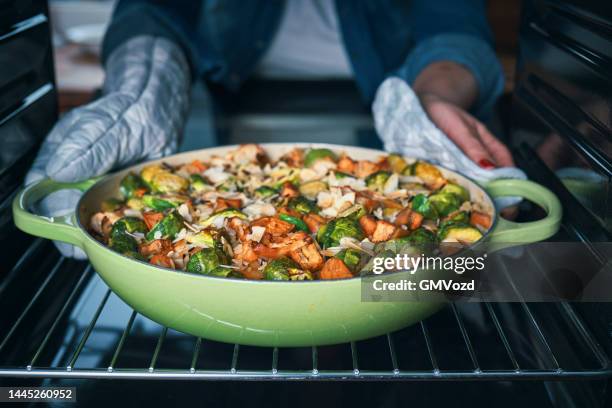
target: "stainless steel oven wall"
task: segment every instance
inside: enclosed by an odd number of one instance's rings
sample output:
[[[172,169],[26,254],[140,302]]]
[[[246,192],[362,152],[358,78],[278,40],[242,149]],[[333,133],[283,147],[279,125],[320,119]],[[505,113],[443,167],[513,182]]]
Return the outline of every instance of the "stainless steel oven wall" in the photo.
[[[2,0],[0,4],[0,204],[0,246],[6,261],[0,264],[0,279],[9,270],[27,244],[25,235],[18,233],[13,225],[10,213],[9,198],[21,183],[42,139],[53,125],[57,117],[57,98],[55,90],[50,29],[46,2],[31,0],[8,1]]]
[[[600,1],[537,1],[525,2],[520,32],[520,54],[518,60],[517,85],[515,93],[515,113],[512,119],[514,128],[513,137],[515,142],[524,143],[523,149],[535,153],[546,167],[557,176],[563,185],[594,217],[594,221],[608,231],[612,230],[612,9]],[[594,224],[590,229],[597,230]]]

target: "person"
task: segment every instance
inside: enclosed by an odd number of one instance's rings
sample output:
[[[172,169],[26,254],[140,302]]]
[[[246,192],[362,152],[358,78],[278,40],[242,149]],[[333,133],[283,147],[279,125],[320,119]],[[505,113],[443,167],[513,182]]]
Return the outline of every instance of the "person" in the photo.
[[[412,87],[429,118],[472,160],[485,168],[514,165],[508,149],[490,133],[481,120],[487,117],[503,88],[502,70],[493,50],[491,33],[486,20],[484,0],[291,0],[279,1],[257,0],[179,0],[172,2],[149,0],[119,0],[103,42],[102,57],[106,75],[101,98],[66,114],[48,135],[26,179],[28,183],[47,176],[60,181],[77,181],[101,174],[139,161],[158,158],[176,151],[189,108],[191,86],[197,79],[235,90],[249,77],[255,75],[273,78],[353,78],[366,104],[371,104],[381,83],[390,76],[401,78]],[[44,211],[50,215],[75,207],[76,195],[61,197],[61,192],[43,202]],[[83,257],[78,249],[62,244],[63,255]]]

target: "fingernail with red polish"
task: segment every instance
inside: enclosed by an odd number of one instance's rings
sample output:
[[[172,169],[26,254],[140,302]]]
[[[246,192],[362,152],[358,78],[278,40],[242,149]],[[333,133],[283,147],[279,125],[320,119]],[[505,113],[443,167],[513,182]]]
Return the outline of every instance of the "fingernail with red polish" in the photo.
[[[495,168],[495,165],[490,160],[486,159],[481,159],[478,163],[480,167],[487,169],[491,169]]]

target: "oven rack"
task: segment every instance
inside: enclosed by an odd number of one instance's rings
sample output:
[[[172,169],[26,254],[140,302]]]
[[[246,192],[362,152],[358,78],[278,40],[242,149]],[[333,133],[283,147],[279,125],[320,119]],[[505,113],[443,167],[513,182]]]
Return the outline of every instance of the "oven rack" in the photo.
[[[114,340],[106,355],[111,357],[104,362],[85,367],[79,366],[79,359],[91,346],[87,344],[92,333],[107,330],[98,323],[100,315],[113,308],[108,299],[115,296],[101,280],[89,264],[58,257],[51,271],[31,295],[31,299],[0,338],[0,377],[211,380],[330,380],[353,381],[376,380],[392,381],[405,380],[564,380],[608,378],[612,376],[611,360],[571,304],[531,304],[527,303],[505,304],[451,304],[445,310],[412,327],[376,339],[376,348],[357,342],[338,346],[350,351],[349,365],[338,369],[325,368],[328,352],[322,353],[319,347],[298,350],[309,355],[310,365],[304,368],[287,367],[282,361],[287,349],[246,347],[251,355],[255,349],[261,366],[244,368],[240,365],[245,346],[233,345],[224,368],[210,369],[201,364],[200,353],[204,348],[222,344],[176,332],[182,341],[191,341],[193,345],[187,364],[180,368],[163,366],[159,361],[169,330],[159,325],[155,346],[145,351],[147,363],[138,368],[121,367],[117,364],[132,333],[138,313],[130,309],[129,318],[122,328],[114,329]],[[87,323],[76,328],[71,339],[58,342],[56,338],[71,324],[70,317],[76,300],[93,281],[102,289]],[[64,279],[70,274],[71,287],[66,291],[53,316],[29,337],[27,331],[45,292]],[[477,310],[491,323],[485,326],[492,332],[483,340],[482,333],[471,324],[473,310]],[[53,352],[52,344],[64,349],[62,363],[42,364],[43,355]],[[506,367],[488,368],[491,352],[484,358],[480,351],[496,347],[495,357],[507,361]],[[448,352],[467,356],[458,366],[446,367],[443,360],[448,360]],[[426,360],[428,366],[410,367],[400,353]],[[16,353],[10,350],[26,347],[29,342],[34,342],[29,354],[15,364]],[[30,257],[44,245],[37,239],[23,257]],[[370,359],[374,354],[380,364],[374,370],[361,362]],[[441,326],[444,331],[444,346],[434,344],[442,336],[437,332]],[[450,329],[459,334],[454,337],[448,335]],[[23,268],[24,258],[14,268]],[[440,321],[440,314],[445,314],[446,318]],[[527,351],[532,357],[523,357]],[[577,364],[577,360],[589,362]]]

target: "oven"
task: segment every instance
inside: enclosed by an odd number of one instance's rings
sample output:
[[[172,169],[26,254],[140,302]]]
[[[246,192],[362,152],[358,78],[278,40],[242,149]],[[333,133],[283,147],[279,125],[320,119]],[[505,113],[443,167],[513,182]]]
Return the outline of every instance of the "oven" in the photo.
[[[132,310],[109,290],[88,262],[62,258],[51,242],[19,232],[11,220],[11,202],[41,142],[58,117],[48,12],[44,1],[0,1],[0,100],[0,240],[2,259],[0,266],[0,386],[74,386],[79,404],[96,405],[119,402],[134,405],[182,403],[225,406],[271,404],[300,406],[364,404],[383,407],[404,404],[435,406],[451,403],[474,406],[604,407],[612,405],[612,305],[605,303],[489,303],[455,303],[412,327],[367,340],[325,347],[285,348],[251,347],[207,341],[163,327]],[[513,100],[502,110],[498,127],[512,147],[518,164],[532,179],[548,187],[561,199],[564,209],[563,227],[552,240],[579,242],[603,264],[609,261],[594,243],[610,241],[612,223],[612,13],[597,1],[577,2],[524,1],[520,30],[520,47]],[[251,141],[326,141],[380,148],[368,111],[356,104],[356,90],[348,83],[254,82],[245,86],[238,105],[231,95],[217,95],[214,112],[217,137],[205,139],[210,145]],[[206,146],[194,136],[202,133],[197,114],[199,105],[211,103],[205,95],[195,92],[194,112],[187,127],[184,149]],[[532,220],[542,215],[537,206],[524,201],[518,217]]]

